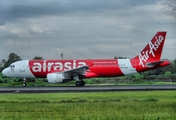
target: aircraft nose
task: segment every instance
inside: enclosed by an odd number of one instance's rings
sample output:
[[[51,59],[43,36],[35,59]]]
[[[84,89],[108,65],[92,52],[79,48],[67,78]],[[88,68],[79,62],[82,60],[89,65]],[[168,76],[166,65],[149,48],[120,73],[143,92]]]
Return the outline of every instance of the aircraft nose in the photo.
[[[2,73],[4,76],[7,76],[8,71],[7,68],[3,70]]]

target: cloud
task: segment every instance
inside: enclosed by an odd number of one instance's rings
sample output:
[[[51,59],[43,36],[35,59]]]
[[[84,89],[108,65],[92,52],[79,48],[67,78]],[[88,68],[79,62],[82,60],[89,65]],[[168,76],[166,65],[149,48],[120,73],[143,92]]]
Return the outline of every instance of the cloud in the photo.
[[[40,27],[36,26],[30,26],[28,29],[30,33],[35,34],[44,32],[43,31]]]
[[[8,55],[12,51],[18,53],[23,58],[32,58],[36,55],[41,56],[46,59],[60,58],[60,53],[64,52],[64,57],[69,59],[74,58],[112,58],[118,55],[123,56],[132,57],[139,53],[154,35],[158,31],[164,30],[168,31],[167,35],[167,39],[171,40],[175,40],[176,36],[174,32],[176,27],[175,20],[176,22],[176,2],[169,0],[150,0],[146,1],[130,0],[121,1],[119,0],[113,0],[109,1],[105,0],[66,0],[62,1],[54,0],[50,1],[46,0],[35,0],[25,1],[21,0],[11,1],[1,0],[0,5],[0,42],[2,43],[0,46],[1,50],[0,54],[2,58],[5,58],[5,52]],[[165,51],[169,52],[169,50],[175,51],[175,49],[166,42],[166,47]],[[168,54],[163,54],[163,57],[173,59],[174,55],[172,56]]]

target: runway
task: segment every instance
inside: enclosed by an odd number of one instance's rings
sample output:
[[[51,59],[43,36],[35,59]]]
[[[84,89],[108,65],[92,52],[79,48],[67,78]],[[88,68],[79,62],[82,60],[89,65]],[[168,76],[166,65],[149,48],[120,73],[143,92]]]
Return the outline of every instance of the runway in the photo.
[[[111,86],[107,85],[109,86],[86,86],[82,87],[70,86],[61,86],[49,87],[51,86],[45,87],[0,87],[0,93],[51,93],[68,92],[96,92],[105,91],[103,92],[110,91],[145,91],[162,90],[176,90],[176,85],[113,85]]]

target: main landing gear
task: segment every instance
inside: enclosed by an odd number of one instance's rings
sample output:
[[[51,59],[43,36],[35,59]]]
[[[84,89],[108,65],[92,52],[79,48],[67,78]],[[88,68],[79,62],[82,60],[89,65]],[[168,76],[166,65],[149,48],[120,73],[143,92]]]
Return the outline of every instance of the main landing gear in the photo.
[[[86,83],[82,80],[84,79],[82,78],[77,75],[76,74],[73,78],[75,81],[76,79],[76,86],[84,86],[85,84]]]
[[[84,86],[85,84],[85,82],[83,81],[77,81],[76,84],[76,86]]]

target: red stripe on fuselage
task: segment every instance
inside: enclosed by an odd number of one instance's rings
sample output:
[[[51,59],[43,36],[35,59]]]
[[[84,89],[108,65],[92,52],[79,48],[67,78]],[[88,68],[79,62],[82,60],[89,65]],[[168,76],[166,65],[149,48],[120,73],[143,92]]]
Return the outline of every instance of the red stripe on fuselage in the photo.
[[[80,67],[80,66],[91,65],[89,69],[89,71],[98,75],[98,77],[109,77],[122,76],[123,74],[118,66],[117,60],[115,59],[107,59],[103,60],[30,60],[29,62],[30,70],[35,77],[40,78],[46,78],[46,76],[48,73],[57,72],[62,72],[68,70],[74,69]]]
[[[91,72],[98,74],[98,77],[111,77],[120,76],[124,75],[120,69],[118,65],[118,64],[117,60],[111,59],[107,60],[92,60],[93,64],[94,65],[90,68]]]

